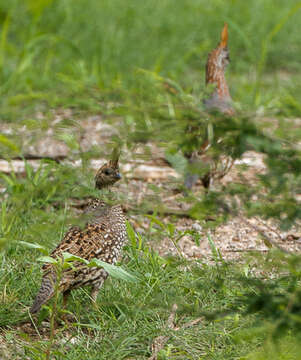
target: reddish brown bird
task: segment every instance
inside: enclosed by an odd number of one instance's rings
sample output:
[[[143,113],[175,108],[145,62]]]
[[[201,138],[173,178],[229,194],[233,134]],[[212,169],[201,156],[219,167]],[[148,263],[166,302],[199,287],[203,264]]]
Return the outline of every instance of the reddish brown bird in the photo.
[[[115,264],[123,246],[127,239],[125,218],[122,209],[120,205],[110,205],[100,199],[93,200],[85,211],[85,216],[89,217],[89,221],[83,229],[79,227],[72,227],[65,235],[63,239],[53,251],[50,256],[54,258],[61,257],[63,252],[67,252],[85,259],[89,261],[94,258],[96,258],[111,264]],[[90,285],[92,289],[91,292],[91,298],[95,302],[99,291],[108,274],[104,269],[95,267],[89,268],[85,266],[80,262],[73,262],[73,268],[63,270],[59,285],[59,291],[63,293],[65,307],[67,298],[72,290],[81,287]],[[32,314],[37,313],[40,309],[54,294],[55,284],[57,280],[57,272],[53,265],[48,263],[43,266],[43,277],[40,289],[30,310]],[[119,170],[118,159],[119,155],[115,155],[113,159],[101,167],[98,171],[95,177],[95,184],[97,189],[103,189],[111,186],[121,178]]]
[[[225,71],[228,64],[230,60],[229,56],[228,43],[228,27],[226,23],[221,33],[221,40],[216,49],[215,49],[209,53],[207,62],[206,67],[206,85],[211,84],[217,85],[210,98],[205,101],[205,106],[207,110],[216,109],[223,113],[227,115],[234,115],[234,110],[232,106],[232,100],[229,91],[225,76]]]
[[[228,47],[228,26],[225,24],[221,33],[221,39],[217,47],[209,53],[206,68],[206,85],[212,84],[215,85],[215,89],[209,98],[204,101],[204,104],[207,111],[216,110],[228,116],[232,116],[235,112],[232,105],[232,101],[226,80],[225,73],[226,68],[230,60]],[[203,167],[208,167],[209,170],[202,176],[201,181],[205,188],[209,188],[213,179],[222,178],[230,169],[233,163],[232,159],[226,156],[214,161],[207,152],[210,146],[209,140],[205,140],[200,150],[199,150],[187,155],[190,164],[194,167],[201,162]],[[198,181],[199,176],[195,174],[188,174],[185,179],[185,185],[189,190]]]

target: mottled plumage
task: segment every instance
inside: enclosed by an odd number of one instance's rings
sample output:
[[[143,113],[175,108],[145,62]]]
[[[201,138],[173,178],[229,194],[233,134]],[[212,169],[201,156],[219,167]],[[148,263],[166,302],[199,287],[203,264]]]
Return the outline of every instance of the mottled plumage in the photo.
[[[53,251],[50,256],[54,258],[61,257],[63,252],[68,252],[74,255],[79,256],[89,261],[94,258],[96,258],[111,264],[115,264],[122,248],[127,239],[125,219],[122,209],[120,205],[110,205],[99,199],[94,199],[83,213],[90,220],[82,230],[80,227],[72,227],[65,235],[63,239]],[[92,285],[91,297],[95,301],[99,290],[108,274],[103,268],[89,268],[78,262],[73,262],[74,269],[67,269],[63,271],[59,286],[59,291],[63,293],[65,302],[71,290],[84,286]],[[57,275],[54,266],[50,263],[43,265],[43,277],[41,287],[30,310],[31,314],[39,311],[42,305],[48,301],[53,295]],[[100,189],[110,186],[120,179],[118,164],[118,158],[104,165],[99,169],[95,177],[96,187]]]
[[[230,61],[229,52],[227,45],[228,41],[228,28],[226,23],[221,34],[221,40],[216,49],[213,50],[209,53],[206,65],[206,85],[211,84],[216,85],[215,89],[211,95],[211,97],[205,100],[205,106],[207,110],[216,109],[225,114],[230,115],[234,115],[234,110],[232,106],[232,101],[229,90],[226,80],[225,76],[225,72],[226,68]]]
[[[217,47],[209,53],[206,65],[206,85],[212,84],[215,85],[215,89],[209,98],[204,101],[204,103],[206,110],[217,110],[226,115],[230,116],[234,115],[234,110],[232,106],[232,101],[225,76],[225,70],[230,60],[227,46],[228,40],[228,29],[227,24],[225,24],[221,34],[221,40]],[[192,167],[195,167],[198,163],[202,163],[203,168],[208,168],[208,172],[201,178],[202,183],[205,188],[209,188],[213,178],[222,178],[228,171],[231,167],[233,163],[232,159],[226,156],[214,161],[208,154],[208,150],[210,146],[209,140],[205,140],[200,149],[189,154],[185,154]],[[187,174],[185,181],[185,185],[189,190],[197,181],[199,176],[196,174]]]

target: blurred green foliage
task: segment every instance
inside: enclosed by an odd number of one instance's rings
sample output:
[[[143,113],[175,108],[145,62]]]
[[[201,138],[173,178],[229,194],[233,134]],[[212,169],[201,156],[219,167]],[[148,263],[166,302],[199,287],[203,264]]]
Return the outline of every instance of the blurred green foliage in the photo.
[[[117,0],[76,0],[13,0],[0,2],[0,75],[1,113],[11,120],[15,110],[25,105],[31,107],[36,104],[44,103],[71,106],[73,97],[87,91],[86,97],[91,97],[91,90],[96,100],[113,91],[118,99],[126,97],[129,87],[139,92],[139,80],[137,69],[146,69],[176,79],[186,87],[196,86],[192,83],[204,81],[203,70],[208,52],[214,47],[218,40],[218,34],[224,21],[228,21],[230,28],[230,49],[233,60],[231,67],[231,74],[254,73],[257,79],[250,89],[246,83],[240,91],[233,80],[235,91],[245,98],[240,101],[247,103],[250,96],[259,106],[265,97],[261,81],[265,72],[286,71],[292,72],[300,69],[299,55],[301,51],[299,37],[300,17],[298,13],[301,3],[294,0],[265,0],[261,1],[253,0],[248,2],[232,0],[225,5],[223,1],[186,0],[180,1],[166,0],[162,1],[150,0],[144,3],[138,0],[125,1]],[[93,100],[86,99],[88,108],[92,106]],[[98,90],[99,94],[93,93],[93,88]]]

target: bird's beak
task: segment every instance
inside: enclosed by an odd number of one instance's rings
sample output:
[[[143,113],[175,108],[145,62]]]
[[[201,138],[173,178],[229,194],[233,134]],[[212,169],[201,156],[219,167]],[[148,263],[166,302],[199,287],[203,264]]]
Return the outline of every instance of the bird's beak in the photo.
[[[122,177],[120,173],[116,173],[116,176],[115,174],[116,179],[121,179]]]
[[[219,46],[219,48],[225,48],[227,47],[228,39],[228,25],[229,24],[225,23],[223,29],[221,33],[221,40]]]

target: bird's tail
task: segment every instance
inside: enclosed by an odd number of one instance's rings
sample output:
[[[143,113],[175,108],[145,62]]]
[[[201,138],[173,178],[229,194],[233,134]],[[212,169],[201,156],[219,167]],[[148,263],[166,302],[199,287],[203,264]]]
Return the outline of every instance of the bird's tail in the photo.
[[[56,276],[52,274],[49,274],[43,278],[41,286],[32,306],[30,309],[30,313],[33,314],[38,312],[43,304],[44,304],[53,296],[56,278]]]

